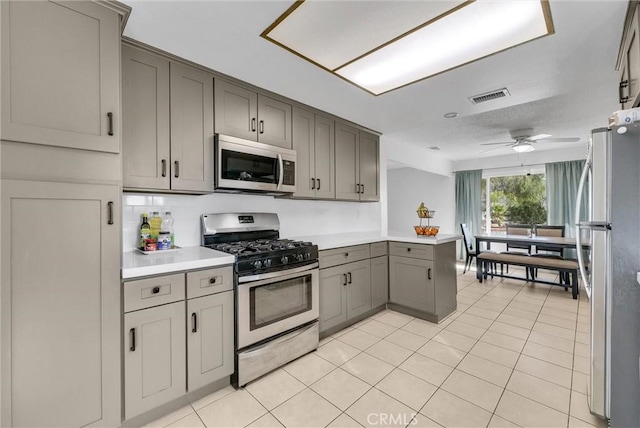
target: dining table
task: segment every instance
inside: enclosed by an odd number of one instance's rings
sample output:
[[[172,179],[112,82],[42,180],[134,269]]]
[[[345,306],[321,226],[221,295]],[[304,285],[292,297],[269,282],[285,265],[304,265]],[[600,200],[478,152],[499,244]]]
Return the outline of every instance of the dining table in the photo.
[[[538,245],[547,248],[568,249],[566,248],[576,249],[576,237],[570,237],[538,236],[534,234],[530,235],[522,235],[498,233],[480,233],[475,235],[475,247],[478,254],[483,250],[480,250],[482,241],[487,243],[487,249],[489,251],[491,243],[501,243],[525,246],[534,246]],[[479,280],[481,275],[480,260],[476,256],[476,275]],[[590,250],[590,243],[585,240],[581,240],[581,248],[584,250]]]

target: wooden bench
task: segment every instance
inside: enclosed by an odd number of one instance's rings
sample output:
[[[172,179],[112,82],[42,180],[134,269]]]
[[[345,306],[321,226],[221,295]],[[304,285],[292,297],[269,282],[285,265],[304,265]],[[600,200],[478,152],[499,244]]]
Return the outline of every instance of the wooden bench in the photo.
[[[552,258],[536,257],[525,255],[506,254],[486,252],[481,252],[477,257],[482,271],[479,277],[480,282],[489,275],[503,277],[519,279],[524,279],[529,281],[564,286],[565,290],[568,290],[568,286],[571,285],[573,298],[577,300],[578,290],[578,263],[574,260],[569,260]],[[558,271],[560,274],[561,282],[563,277],[570,278],[569,284],[560,284],[533,278],[533,274],[529,279],[529,269],[535,269],[537,268]],[[488,273],[488,265],[495,263],[522,266],[527,269],[527,277],[525,278],[499,273]],[[563,273],[568,275],[562,275]]]

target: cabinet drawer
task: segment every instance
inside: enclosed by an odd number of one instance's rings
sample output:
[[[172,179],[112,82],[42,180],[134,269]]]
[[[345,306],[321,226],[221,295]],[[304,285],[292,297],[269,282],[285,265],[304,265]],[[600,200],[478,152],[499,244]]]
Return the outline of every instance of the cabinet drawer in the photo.
[[[319,251],[319,266],[321,269],[370,258],[370,253],[369,244],[365,244],[363,245],[359,245],[339,248],[328,250]]]
[[[391,255],[414,258],[420,259],[433,260],[433,254],[434,254],[432,245],[418,244],[405,243],[401,242],[389,242],[389,254]]]
[[[124,282],[124,313],[182,300],[185,298],[185,277],[183,273],[178,274],[162,276],[139,280]]]
[[[379,242],[370,244],[370,248],[371,258],[387,255],[388,253],[388,246],[387,241],[382,241],[384,242]]]
[[[193,298],[231,290],[233,289],[233,269],[231,265],[226,267],[218,268],[199,271],[187,272],[187,298]]]

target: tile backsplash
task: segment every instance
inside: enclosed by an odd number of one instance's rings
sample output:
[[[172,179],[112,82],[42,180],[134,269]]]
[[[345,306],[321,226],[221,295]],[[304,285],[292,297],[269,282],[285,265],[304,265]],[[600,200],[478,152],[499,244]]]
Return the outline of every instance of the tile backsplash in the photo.
[[[189,195],[162,195],[125,193],[122,200],[123,214],[123,251],[132,251],[137,244],[139,227],[142,213],[146,213],[171,211],[174,222],[175,243],[179,246],[200,246],[200,215],[206,213],[235,212],[276,212],[280,220],[280,236],[284,238],[290,237],[374,230],[381,230],[381,213],[380,203],[362,203],[354,202],[293,200],[266,196],[217,193],[199,196]]]

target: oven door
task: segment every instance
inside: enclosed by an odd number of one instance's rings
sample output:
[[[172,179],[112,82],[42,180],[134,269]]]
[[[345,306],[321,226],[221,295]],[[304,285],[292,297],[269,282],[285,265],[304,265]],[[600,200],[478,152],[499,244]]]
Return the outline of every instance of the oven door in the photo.
[[[241,276],[237,289],[237,320],[238,350],[294,328],[319,318],[319,271],[317,263],[312,265],[285,271],[264,274],[261,279],[257,274],[257,280],[249,282],[242,282]]]
[[[295,191],[295,163],[296,157],[294,151],[285,149],[276,149],[272,146],[228,136],[218,135],[216,141],[216,180],[215,187],[219,189],[232,189],[254,191],[287,193]]]

